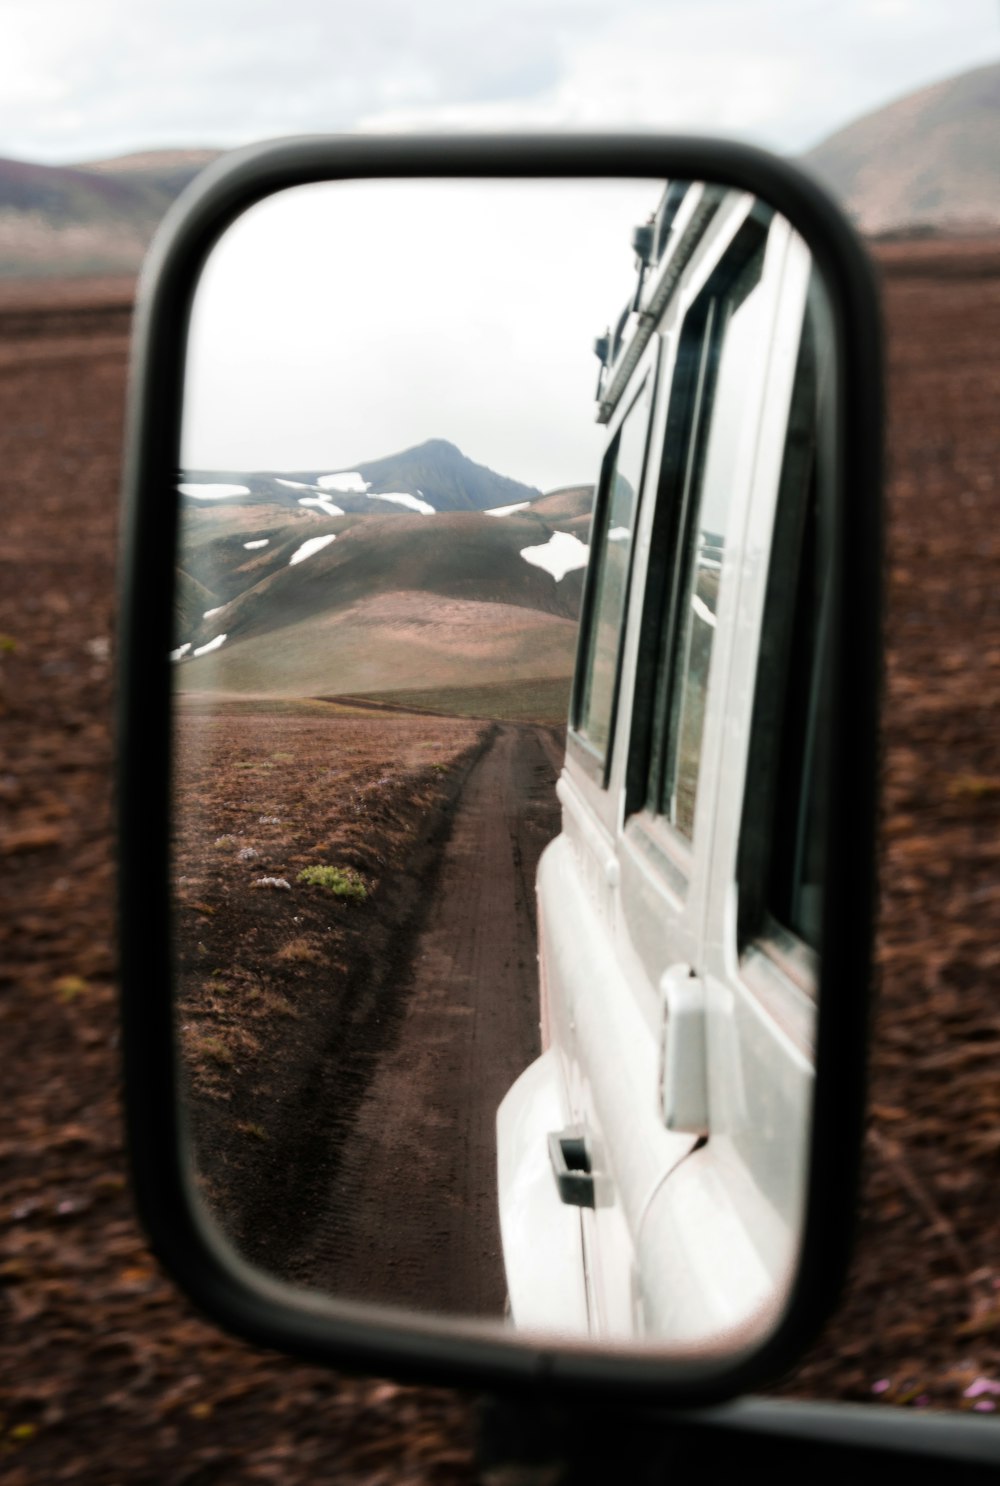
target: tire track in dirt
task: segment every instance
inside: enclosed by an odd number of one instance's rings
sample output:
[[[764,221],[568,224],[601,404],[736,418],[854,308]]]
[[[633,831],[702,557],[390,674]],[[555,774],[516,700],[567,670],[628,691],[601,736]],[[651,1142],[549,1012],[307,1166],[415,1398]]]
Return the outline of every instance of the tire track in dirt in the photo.
[[[289,1260],[290,1277],[340,1297],[477,1315],[502,1315],[505,1291],[496,1213],[495,1110],[512,1081],[539,1052],[534,881],[539,853],[559,828],[551,741],[540,727],[500,725],[492,744],[469,773],[455,816],[400,998],[404,1009],[396,1037],[381,1059],[338,1156],[336,1171],[306,1244]]]

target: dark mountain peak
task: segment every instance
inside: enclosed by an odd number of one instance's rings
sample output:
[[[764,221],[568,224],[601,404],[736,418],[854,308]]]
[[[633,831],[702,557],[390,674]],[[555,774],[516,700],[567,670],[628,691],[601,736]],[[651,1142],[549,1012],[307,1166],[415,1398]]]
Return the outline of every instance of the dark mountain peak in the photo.
[[[384,492],[402,492],[418,495],[439,510],[482,510],[535,499],[541,494],[538,489],[501,475],[469,458],[454,443],[436,436],[412,447],[378,459],[360,462],[355,468],[369,484],[372,496]]]
[[[406,452],[412,453],[419,452],[436,453],[465,458],[458,446],[444,438],[430,438],[414,448]]]

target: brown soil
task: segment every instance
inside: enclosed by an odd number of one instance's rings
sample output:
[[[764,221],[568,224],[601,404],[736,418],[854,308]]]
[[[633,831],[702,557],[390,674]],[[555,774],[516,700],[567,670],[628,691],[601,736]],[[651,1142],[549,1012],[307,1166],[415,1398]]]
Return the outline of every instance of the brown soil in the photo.
[[[821,1339],[781,1390],[789,1396],[875,1398],[892,1403],[1000,1410],[1000,1396],[965,1397],[965,1389],[983,1376],[1000,1384],[1000,1222],[996,1200],[1000,1141],[1000,1021],[996,992],[1000,952],[1000,466],[1000,245],[978,239],[947,252],[941,243],[887,246],[883,260],[888,336],[887,594],[880,914],[876,960],[878,991],[872,1038],[866,1172],[855,1261],[843,1302]]]
[[[540,850],[559,828],[554,783],[562,746],[557,730],[430,717],[333,703],[229,702],[183,698],[178,722],[179,810],[174,869],[182,1046],[201,1188],[213,1215],[243,1254],[272,1274],[345,1297],[501,1318],[505,1295],[497,1222],[494,1111],[506,1089],[539,1051],[533,883]],[[315,865],[347,874],[345,897],[299,879]]]
[[[435,725],[405,716],[374,724],[328,706],[229,704],[186,700],[181,705],[178,730],[179,804],[174,870],[182,1049],[203,1195],[241,1252],[274,1273],[288,1274],[287,1254],[303,1241],[314,1204],[313,1192],[358,1104],[373,1065],[398,1021],[398,985],[409,958],[410,927],[463,778],[486,743],[486,725],[457,722]],[[340,871],[347,896],[299,880],[299,873],[323,865]]]
[[[200,1321],[157,1271],[135,1225],[125,1185],[118,1104],[110,824],[110,648],[119,451],[125,370],[121,305],[105,295],[85,334],[58,329],[44,312],[21,320],[0,357],[0,456],[4,509],[0,602],[2,729],[0,853],[4,858],[0,1032],[4,1121],[0,1134],[1,1278],[6,1324],[0,1348],[0,1468],[10,1482],[470,1481],[469,1401],[454,1393],[343,1378],[239,1345]],[[981,249],[977,272],[950,272],[940,252],[895,246],[886,286],[890,331],[889,601],[882,901],[867,1170],[856,1261],[843,1303],[824,1335],[784,1386],[785,1394],[971,1407],[963,1392],[976,1377],[1000,1378],[1000,1267],[997,1260],[998,1048],[1000,741],[996,724],[1000,645],[997,561],[1000,542],[1000,252]]]

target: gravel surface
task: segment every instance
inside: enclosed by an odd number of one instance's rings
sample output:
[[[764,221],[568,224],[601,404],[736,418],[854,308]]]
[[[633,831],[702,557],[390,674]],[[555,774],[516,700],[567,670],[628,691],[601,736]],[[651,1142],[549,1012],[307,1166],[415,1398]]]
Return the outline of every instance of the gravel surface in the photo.
[[[128,286],[32,287],[33,306],[6,287],[0,310],[0,467],[4,504],[0,584],[0,855],[3,868],[0,1179],[0,1290],[7,1319],[0,1348],[0,1475],[12,1482],[461,1482],[473,1480],[471,1399],[463,1394],[337,1376],[232,1342],[198,1319],[154,1267],[134,1221],[125,1184],[118,1103],[110,823],[110,725],[114,563]],[[1000,962],[1000,730],[996,725],[1000,648],[1000,487],[1000,249],[948,252],[894,246],[887,266],[891,413],[888,637],[882,896],[867,1172],[857,1257],[843,1304],[824,1336],[780,1390],[788,1396],[864,1399],[988,1412],[1000,1399],[1000,1267],[996,1210],[1000,1027],[994,987]]]

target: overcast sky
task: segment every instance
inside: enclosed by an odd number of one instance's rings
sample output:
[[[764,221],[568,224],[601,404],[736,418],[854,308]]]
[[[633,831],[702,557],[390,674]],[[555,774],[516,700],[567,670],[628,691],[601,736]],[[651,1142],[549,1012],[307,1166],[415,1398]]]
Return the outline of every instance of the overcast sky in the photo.
[[[1000,0],[349,0],[5,0],[0,55],[0,154],[53,163],[75,162],[156,147],[231,146],[278,135],[326,131],[631,127],[731,134],[795,154],[858,115],[922,85],[1000,57]],[[595,205],[594,199],[523,194],[502,212],[467,193],[456,217],[442,196],[351,193],[265,212],[221,251],[203,297],[198,365],[188,404],[186,462],[196,466],[346,465],[434,436],[450,438],[477,460],[541,487],[594,477],[599,437],[592,424],[593,338],[616,314],[630,283],[629,229],[655,205],[657,187]],[[475,232],[476,256],[461,251]]]
[[[455,443],[473,460],[539,489],[594,481],[606,432],[593,421],[597,368],[591,343],[623,307],[635,282],[629,232],[656,208],[661,182],[467,182],[329,183],[283,193],[245,214],[216,247],[198,289],[189,346],[182,461],[186,469],[265,469],[337,471],[439,436]]]
[[[848,120],[911,89],[1000,56],[999,0],[418,0],[4,0],[0,72],[0,154],[60,164],[151,147],[186,145],[229,146],[281,134],[361,129],[626,126],[736,133],[782,151],[798,152]]]

